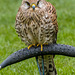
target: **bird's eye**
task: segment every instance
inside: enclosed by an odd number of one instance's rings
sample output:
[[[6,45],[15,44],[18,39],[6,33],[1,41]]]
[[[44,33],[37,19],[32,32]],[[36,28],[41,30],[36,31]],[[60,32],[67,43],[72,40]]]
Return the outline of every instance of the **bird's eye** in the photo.
[[[39,4],[40,0],[38,0],[37,3],[38,6]]]
[[[30,6],[30,3],[29,2],[25,2],[26,4]]]
[[[25,8],[28,8],[26,9],[30,8],[30,3],[29,2],[25,2]]]

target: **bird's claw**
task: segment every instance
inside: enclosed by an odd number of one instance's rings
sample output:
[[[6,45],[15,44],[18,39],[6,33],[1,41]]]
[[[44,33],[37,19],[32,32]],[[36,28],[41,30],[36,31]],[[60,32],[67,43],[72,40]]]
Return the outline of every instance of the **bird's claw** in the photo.
[[[39,44],[37,44],[37,48],[39,45],[41,46],[41,51],[43,51],[43,45],[48,45],[48,43],[46,43],[42,45],[41,43],[41,45]],[[28,50],[29,49],[33,46],[35,46],[35,44],[32,44],[28,46]]]
[[[29,49],[33,46],[35,46],[35,44],[32,44],[28,46],[28,50]]]

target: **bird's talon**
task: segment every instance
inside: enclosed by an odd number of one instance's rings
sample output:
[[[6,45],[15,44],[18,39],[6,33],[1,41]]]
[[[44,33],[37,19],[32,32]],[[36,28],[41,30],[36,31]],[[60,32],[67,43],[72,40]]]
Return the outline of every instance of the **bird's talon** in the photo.
[[[42,45],[41,43],[41,50],[42,52],[43,50],[43,45],[48,45],[48,43],[46,43]],[[35,46],[35,44],[32,44],[28,46],[28,50],[29,49],[33,46]],[[37,48],[38,47],[40,44],[37,44]]]
[[[41,45],[41,51],[43,51],[43,45]]]
[[[28,46],[28,50],[29,49],[33,46],[35,46],[35,44],[32,44]]]
[[[28,48],[29,50],[31,46],[32,48],[32,45],[29,45]]]
[[[32,45],[35,46],[35,44]]]
[[[39,45],[41,44],[37,44],[37,48]]]

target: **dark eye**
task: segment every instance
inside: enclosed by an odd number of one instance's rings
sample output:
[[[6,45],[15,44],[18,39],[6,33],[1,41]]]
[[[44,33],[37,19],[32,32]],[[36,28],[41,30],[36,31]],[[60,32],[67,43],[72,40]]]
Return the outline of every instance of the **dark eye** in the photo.
[[[40,0],[38,0],[37,3],[38,6],[39,4]]]
[[[30,6],[30,3],[29,2],[25,2],[26,4]]]
[[[26,1],[24,4],[25,5],[25,9],[29,9],[30,7],[30,3]]]

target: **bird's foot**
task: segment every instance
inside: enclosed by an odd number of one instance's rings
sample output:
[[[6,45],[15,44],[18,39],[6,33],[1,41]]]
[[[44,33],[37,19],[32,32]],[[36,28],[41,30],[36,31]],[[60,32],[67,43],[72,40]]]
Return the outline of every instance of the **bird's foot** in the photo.
[[[39,45],[41,46],[41,51],[43,51],[43,45],[42,44],[40,45],[41,44],[37,44],[37,48]]]
[[[29,49],[33,46],[35,46],[35,44],[32,44],[28,46],[28,50]]]
[[[37,48],[39,45],[41,46],[41,51],[43,51],[43,45],[48,45],[48,43],[43,44],[37,44]],[[28,46],[28,50],[29,49],[33,46],[35,46],[35,44],[32,44]]]
[[[41,46],[41,51],[43,51],[43,45],[48,45],[48,43],[44,43],[46,44],[41,45],[43,44],[40,45],[40,44],[37,44],[37,48],[39,45]]]

